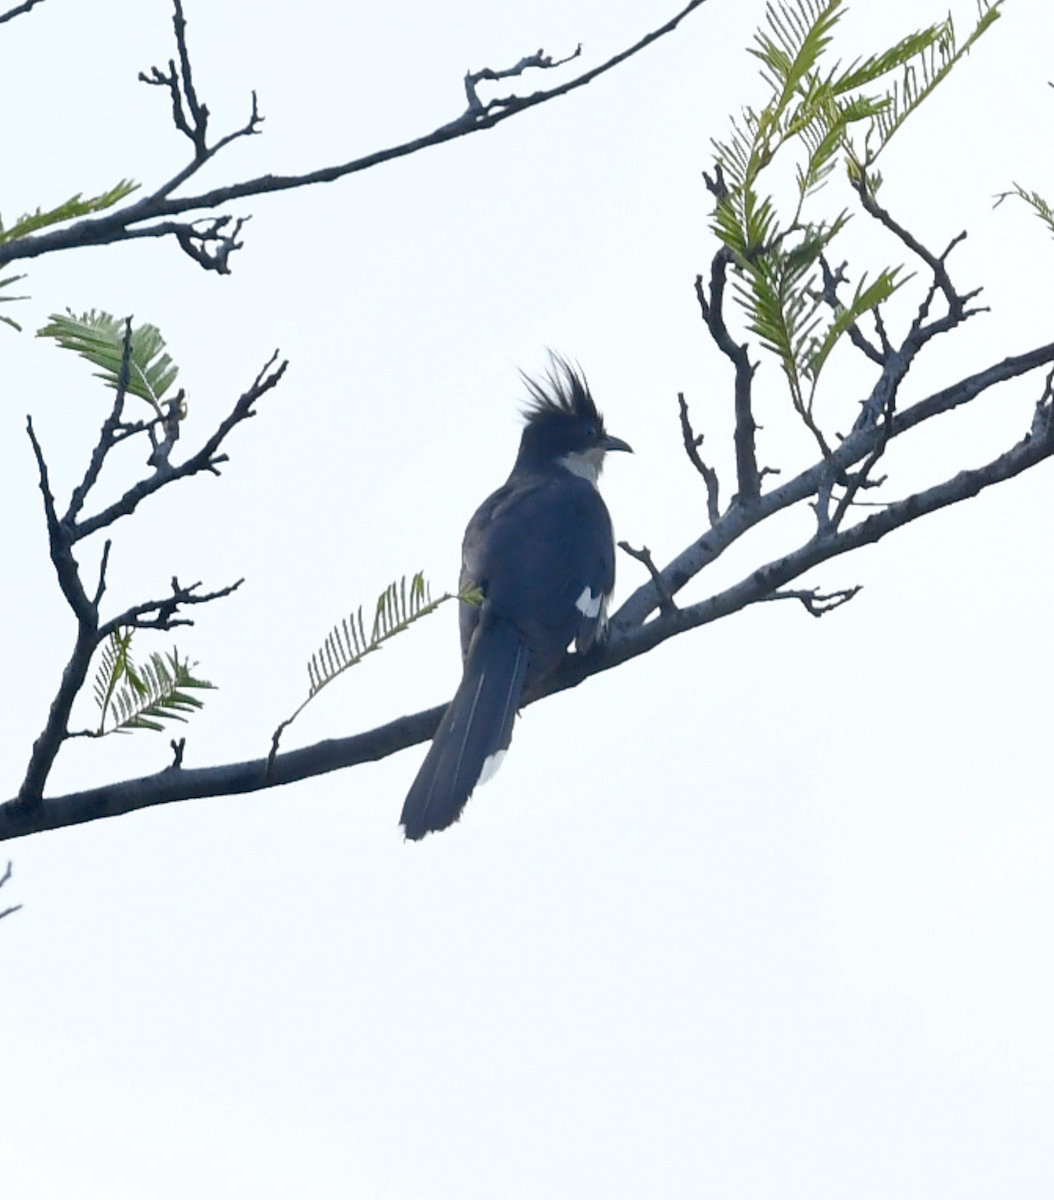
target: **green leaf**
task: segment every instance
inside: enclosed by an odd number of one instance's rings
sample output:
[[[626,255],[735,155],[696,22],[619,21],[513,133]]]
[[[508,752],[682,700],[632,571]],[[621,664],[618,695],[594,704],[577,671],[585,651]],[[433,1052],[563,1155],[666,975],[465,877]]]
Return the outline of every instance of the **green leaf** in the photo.
[[[914,57],[920,55],[941,37],[944,29],[944,22],[906,36],[886,51],[863,60],[855,60],[846,71],[838,75],[832,74],[829,83],[833,92],[839,95],[858,89],[905,65]]]
[[[780,114],[787,106],[805,79],[814,69],[820,57],[830,42],[834,27],[841,18],[843,0],[830,0],[821,6],[812,0],[800,0],[795,4],[775,4],[770,1],[765,10],[770,32],[760,31],[755,35],[756,48],[748,51],[764,64],[762,76],[773,90],[774,100],[770,108],[773,122],[777,122]]]
[[[39,208],[33,213],[23,215],[9,228],[5,229],[0,219],[0,244],[8,243],[48,226],[104,210],[114,205],[141,186],[130,180],[122,180],[113,188],[97,196],[84,200],[81,192],[55,208],[46,211]]]
[[[976,25],[962,45],[958,46],[952,17],[914,36],[918,47],[912,51],[911,38],[905,39],[886,54],[902,58],[893,65],[904,67],[901,79],[881,98],[884,102],[874,118],[864,140],[862,151],[852,150],[856,169],[866,171],[909,117],[950,73],[953,68],[965,57],[976,42],[1000,17],[1000,8],[1005,0],[978,0],[979,17]]]
[[[803,367],[803,373],[815,384],[830,354],[843,335],[863,316],[889,298],[908,278],[898,278],[901,268],[882,271],[870,286],[865,287],[865,278],[861,279],[850,305],[841,309],[836,315],[823,338],[814,344]]]
[[[94,374],[115,390],[118,386],[124,357],[126,322],[104,312],[93,310],[78,317],[68,310],[66,314],[51,314],[50,323],[37,332],[37,337],[52,337],[64,348],[74,351],[102,370]],[[160,400],[178,376],[178,369],[164,350],[165,342],[155,325],[145,324],[132,329],[128,370],[128,392],[145,400],[161,415]]]
[[[412,624],[435,611],[442,603],[455,598],[471,604],[481,604],[482,596],[476,585],[468,585],[457,594],[446,593],[434,601],[423,575],[419,572],[408,582],[405,576],[389,585],[376,601],[371,632],[367,634],[361,606],[333,628],[318,651],[313,654],[308,664],[309,694],[292,714],[278,726],[272,737],[271,761],[275,756],[282,733],[292,723],[323,688],[346,671],[360,663],[366,655],[380,649],[386,641],[404,631]]]
[[[1009,196],[1015,196],[1025,202],[1033,211],[1038,218],[1045,224],[1052,234],[1054,234],[1054,208],[1038,193],[1034,191],[1028,191],[1020,185],[1015,183],[1011,192],[1003,193],[996,197],[996,207]]]
[[[339,675],[359,663],[367,655],[381,648],[384,642],[404,631],[413,623],[434,611],[444,602],[455,597],[449,592],[433,601],[422,572],[413,575],[408,585],[406,576],[389,585],[376,601],[371,632],[367,635],[361,606],[333,628],[320,649],[313,654],[308,664],[309,699]]]
[[[213,689],[213,684],[193,675],[196,665],[186,659],[181,660],[176,649],[165,655],[155,652],[139,667],[132,661],[130,649],[134,628],[114,631],[103,647],[100,664],[93,687],[96,702],[100,710],[100,720],[95,736],[144,729],[160,732],[165,728],[160,722],[174,720],[185,721],[188,714],[202,707],[203,701],[188,694],[188,690]],[[107,729],[107,721],[112,717],[113,723]]]
[[[0,289],[8,286],[26,278],[26,274],[19,274],[0,279]],[[0,321],[12,327],[21,332],[22,326],[11,317],[0,315]],[[8,296],[0,295],[0,303],[9,302],[14,302],[28,299],[28,296]]]
[[[812,416],[817,380],[835,346],[863,315],[884,303],[901,282],[898,270],[882,270],[873,282],[861,281],[851,302],[831,315],[818,280],[819,261],[849,219],[844,211],[832,221],[815,220],[807,210],[840,161],[845,163],[852,181],[874,191],[882,180],[871,164],[892,135],[997,18],[1002,0],[979,0],[980,17],[968,40],[958,47],[951,19],[901,38],[882,52],[854,60],[848,67],[827,62],[835,29],[845,9],[843,0],[768,0],[764,22],[748,52],[758,61],[770,95],[762,108],[745,108],[731,120],[729,137],[713,144],[724,188],[717,197],[711,229],[732,255],[732,294],[762,348],[777,359],[786,378],[792,404],[826,453],[826,443]],[[780,155],[791,158],[797,197],[789,206],[775,198],[785,193],[785,177],[769,170]],[[893,88],[870,93],[871,86],[892,76]],[[1026,196],[1041,218],[1044,211]]]

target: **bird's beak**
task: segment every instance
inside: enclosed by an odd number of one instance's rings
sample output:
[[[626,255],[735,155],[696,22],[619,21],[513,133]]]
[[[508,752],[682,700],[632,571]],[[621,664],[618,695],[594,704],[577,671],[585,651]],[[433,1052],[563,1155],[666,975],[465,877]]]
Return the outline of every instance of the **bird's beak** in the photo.
[[[602,449],[606,452],[617,451],[633,452],[631,447],[628,443],[621,439],[610,435],[605,435],[602,445]]]

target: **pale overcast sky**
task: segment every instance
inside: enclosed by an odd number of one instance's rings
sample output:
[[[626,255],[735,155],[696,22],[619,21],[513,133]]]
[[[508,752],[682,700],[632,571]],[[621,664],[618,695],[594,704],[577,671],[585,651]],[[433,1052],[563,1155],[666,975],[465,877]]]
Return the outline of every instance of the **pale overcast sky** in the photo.
[[[809,584],[866,587],[849,606],[817,622],[796,605],[758,605],[526,711],[503,769],[450,832],[407,846],[396,820],[424,750],[262,795],[188,803],[6,844],[15,872],[0,900],[25,906],[0,924],[0,1187],[10,1200],[355,1197],[364,1200],[513,1200],[706,1196],[722,1200],[1048,1197],[1054,1193],[1054,841],[1049,722],[1052,467],[1048,466],[814,573]],[[306,659],[335,621],[400,575],[423,568],[437,591],[454,585],[465,520],[509,471],[519,435],[520,369],[540,370],[550,346],[582,362],[611,431],[634,444],[602,481],[618,534],[665,561],[703,530],[706,499],[681,447],[675,396],[685,391],[730,495],[730,372],[706,342],[692,287],[713,252],[702,172],[731,112],[765,98],[748,45],[762,0],[710,0],[675,33],[587,88],[491,130],[332,185],[236,206],[251,218],[228,279],[205,274],[168,242],[76,251],[27,264],[21,335],[1,327],[4,593],[3,796],[14,793],[72,643],[72,622],[54,583],[24,420],[32,411],[60,496],[78,479],[110,398],[82,362],[31,336],[53,310],[101,308],[160,326],[189,395],[188,443],[207,434],[278,346],[291,367],[230,444],[225,474],[172,488],[114,536],[109,593],[115,608],[164,590],[170,577],[246,585],[175,640],[220,687],[187,729],[189,766],[257,757],[304,691]],[[206,173],[208,183],[332,164],[429,131],[461,113],[465,69],[507,66],[541,46],[592,66],[672,15],[679,0],[455,0],[442,4],[185,0],[198,88],[218,133],[244,123],[257,88],[265,133],[235,145]],[[969,229],[951,261],[963,289],[983,284],[991,312],[939,345],[908,379],[908,401],[1003,356],[1050,341],[1054,243],[1023,206],[991,204],[1014,180],[1054,198],[1053,12],[1045,0],[1007,0],[1005,16],[887,152],[883,201],[933,250]],[[163,96],[135,78],[173,53],[168,0],[49,0],[0,29],[5,218],[131,177],[155,186],[186,159]],[[450,697],[460,668],[453,610],[446,610],[369,661],[312,706],[287,744],[353,733]],[[1041,383],[1034,378],[942,423],[889,461],[891,496],[994,456],[1026,429]],[[66,748],[49,785],[55,794],[161,768],[169,737],[142,733]],[[856,0],[838,33],[846,60],[946,15],[944,0]],[[791,470],[811,448],[783,414],[777,367],[760,371],[763,463]],[[697,600],[792,545],[795,522],[747,540],[686,593]],[[848,425],[871,376],[847,355],[822,402],[832,426]],[[856,243],[873,267],[904,256],[863,232]],[[619,596],[643,581],[642,568],[620,557]],[[964,36],[974,0],[953,0]]]

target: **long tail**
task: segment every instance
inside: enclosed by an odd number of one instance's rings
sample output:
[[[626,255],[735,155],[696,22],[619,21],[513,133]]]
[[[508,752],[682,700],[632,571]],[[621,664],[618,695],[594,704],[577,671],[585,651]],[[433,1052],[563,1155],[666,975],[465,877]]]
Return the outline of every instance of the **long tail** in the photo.
[[[430,832],[442,830],[457,820],[476,785],[488,774],[488,761],[508,748],[527,670],[530,653],[514,625],[498,621],[486,628],[479,627],[469,650],[461,684],[443,716],[430,749],[407,796],[400,819],[408,839],[418,840]]]

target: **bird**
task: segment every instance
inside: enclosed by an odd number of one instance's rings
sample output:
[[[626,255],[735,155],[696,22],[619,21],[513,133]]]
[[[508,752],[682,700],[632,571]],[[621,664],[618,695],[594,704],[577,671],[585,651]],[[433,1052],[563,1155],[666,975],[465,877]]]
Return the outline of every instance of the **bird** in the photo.
[[[505,484],[485,499],[469,521],[462,544],[459,623],[463,662],[462,679],[441,720],[429,750],[406,797],[400,820],[406,839],[416,841],[457,821],[475,787],[493,775],[510,744],[514,721],[525,690],[552,672],[573,642],[577,654],[585,654],[604,637],[615,576],[615,551],[611,519],[597,486],[606,453],[632,450],[626,442],[607,433],[581,368],[552,352],[549,368],[541,378],[522,375],[529,397],[516,461]]]

